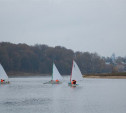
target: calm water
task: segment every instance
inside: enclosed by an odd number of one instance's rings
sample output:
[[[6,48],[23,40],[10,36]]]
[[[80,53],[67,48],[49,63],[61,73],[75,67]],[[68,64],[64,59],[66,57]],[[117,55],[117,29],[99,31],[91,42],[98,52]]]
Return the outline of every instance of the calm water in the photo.
[[[29,77],[31,78],[10,78],[11,84],[7,85],[0,85],[0,109],[1,113],[126,113],[126,79],[83,79],[83,80],[79,82],[80,86],[73,88],[68,86],[67,83],[69,78],[65,77],[65,79],[63,83],[58,85],[44,84],[43,83],[48,81],[51,79],[48,77],[44,77],[46,78],[41,77],[35,78]]]

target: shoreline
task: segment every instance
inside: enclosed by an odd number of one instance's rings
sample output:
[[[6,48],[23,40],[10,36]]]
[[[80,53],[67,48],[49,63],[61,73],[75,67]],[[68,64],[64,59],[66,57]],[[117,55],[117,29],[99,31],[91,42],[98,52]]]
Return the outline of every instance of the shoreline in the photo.
[[[126,79],[126,76],[98,76],[93,75],[89,76],[82,76],[85,78],[90,78],[103,79]]]
[[[126,79],[126,72],[122,73],[108,73],[104,74],[106,73],[98,74],[91,74],[83,75],[83,78],[90,78],[103,79]],[[16,72],[15,72],[8,73],[8,76],[11,77],[20,77],[18,76],[22,77],[26,77],[35,76],[33,77],[40,76],[44,76],[42,77],[46,76],[44,77],[49,76],[51,76],[51,74],[46,74],[34,73],[30,73]],[[62,75],[65,76],[67,75]]]
[[[97,78],[110,79],[126,79],[126,72],[118,72],[114,73],[103,73],[99,74],[101,73],[97,74],[88,74],[82,76],[85,78]]]

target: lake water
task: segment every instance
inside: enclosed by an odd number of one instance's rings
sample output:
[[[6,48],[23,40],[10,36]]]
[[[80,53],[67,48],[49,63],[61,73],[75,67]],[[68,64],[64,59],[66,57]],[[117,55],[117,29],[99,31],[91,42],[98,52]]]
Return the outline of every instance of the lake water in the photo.
[[[126,79],[83,79],[83,80],[79,82],[79,86],[77,87],[71,87],[67,85],[69,78],[65,76],[65,79],[63,83],[58,85],[44,84],[42,83],[49,81],[51,77],[30,77],[28,78],[10,78],[11,84],[4,85],[0,85],[0,113],[126,113]]]

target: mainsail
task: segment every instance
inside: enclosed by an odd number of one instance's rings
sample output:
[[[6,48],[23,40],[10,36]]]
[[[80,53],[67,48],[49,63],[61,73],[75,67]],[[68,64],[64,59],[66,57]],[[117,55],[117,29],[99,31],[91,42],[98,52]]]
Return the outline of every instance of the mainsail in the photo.
[[[78,66],[74,60],[73,61],[72,71],[71,74],[70,81],[75,80],[82,80],[82,75],[80,70]]]
[[[4,69],[0,63],[0,79],[8,79],[8,77]]]
[[[53,71],[52,76],[52,80],[62,80],[63,79],[61,75],[56,67],[54,63],[53,64]]]

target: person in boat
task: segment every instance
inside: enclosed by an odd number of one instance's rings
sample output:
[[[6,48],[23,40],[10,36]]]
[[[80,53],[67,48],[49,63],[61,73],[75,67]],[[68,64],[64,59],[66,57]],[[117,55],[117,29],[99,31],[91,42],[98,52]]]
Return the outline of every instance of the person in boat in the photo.
[[[76,84],[76,80],[72,80],[71,84]]]
[[[60,81],[58,80],[57,78],[56,83]]]
[[[1,79],[1,83],[2,83],[6,80]]]

